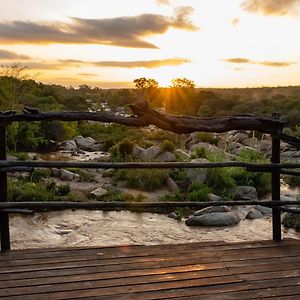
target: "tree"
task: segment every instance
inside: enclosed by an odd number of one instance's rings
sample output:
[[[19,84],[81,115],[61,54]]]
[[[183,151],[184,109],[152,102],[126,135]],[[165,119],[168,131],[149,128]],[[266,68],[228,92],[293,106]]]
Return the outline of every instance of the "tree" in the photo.
[[[148,79],[144,77],[141,78],[135,79],[134,78],[135,87],[138,89],[145,89],[154,88],[158,88],[158,83],[155,79],[149,78],[151,79]]]
[[[185,78],[177,78],[170,81],[172,82],[172,86],[170,87],[177,88],[195,88],[195,82],[189,79]]]
[[[19,62],[10,66],[1,66],[0,73],[1,87],[0,94],[5,101],[5,109],[9,108],[14,110],[18,108],[22,97],[27,89],[26,81],[29,79],[29,75],[25,71],[27,70],[27,66],[22,66]]]

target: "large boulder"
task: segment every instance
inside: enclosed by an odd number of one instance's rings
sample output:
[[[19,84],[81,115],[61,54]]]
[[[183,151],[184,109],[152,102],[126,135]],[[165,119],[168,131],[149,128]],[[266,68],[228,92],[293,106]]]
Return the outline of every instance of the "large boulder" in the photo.
[[[237,186],[234,191],[234,199],[237,200],[256,200],[258,199],[257,194],[256,188],[252,186]]]
[[[221,197],[212,193],[209,193],[207,196],[208,201],[220,201],[223,199]]]
[[[92,196],[99,197],[106,194],[107,192],[107,190],[101,187],[98,188],[94,190],[90,193]]]
[[[252,208],[249,212],[246,217],[246,219],[256,219],[263,218],[263,215],[262,214],[258,209]]]
[[[159,147],[155,146],[152,146],[148,148],[143,152],[141,159],[142,157],[142,160],[147,161],[151,161],[155,160],[156,157],[160,154],[161,150]]]
[[[187,177],[190,182],[203,183],[206,181],[208,172],[207,168],[191,168],[187,169]],[[203,158],[197,158],[199,159],[195,159],[191,160],[191,162],[202,163],[209,163],[209,161],[207,159]]]
[[[75,173],[71,172],[67,170],[61,169],[60,174],[60,179],[64,181],[73,181],[75,178]]]
[[[68,141],[64,141],[59,147],[60,150],[77,150],[77,145],[75,141],[73,140],[66,140]]]
[[[134,152],[132,152],[135,157],[140,160],[145,156],[145,151],[147,151],[143,148],[139,146],[135,145],[134,144],[133,151]]]
[[[84,138],[83,136],[78,136],[73,140],[75,140],[77,147],[81,149],[81,150],[90,151],[103,151],[104,149],[104,145],[94,140],[93,138],[89,137]]]
[[[185,221],[186,225],[191,226],[226,226],[235,225],[239,223],[239,219],[237,215],[233,212],[213,212],[215,213],[211,213],[199,216],[193,216],[188,219]]]
[[[258,205],[257,205],[254,207],[262,213],[260,214],[267,215],[271,215],[272,213],[272,208],[264,206]]]
[[[232,212],[232,209],[230,207],[226,206],[210,206],[197,211],[192,215],[195,216],[199,216],[212,213],[219,212]]]
[[[172,192],[176,192],[180,189],[179,188],[175,181],[170,177],[168,177],[166,183],[168,190]]]
[[[167,151],[161,153],[155,157],[155,160],[161,162],[174,162],[176,161],[176,157],[174,153]]]

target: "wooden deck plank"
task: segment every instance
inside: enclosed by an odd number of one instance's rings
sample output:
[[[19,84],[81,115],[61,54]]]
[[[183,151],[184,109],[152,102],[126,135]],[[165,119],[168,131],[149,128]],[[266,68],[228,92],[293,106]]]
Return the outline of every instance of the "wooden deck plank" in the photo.
[[[101,247],[61,249],[56,248],[50,250],[47,257],[47,249],[34,249],[24,250],[24,256],[21,250],[14,250],[0,255],[0,299],[9,299],[121,299],[125,300],[138,299],[199,299],[203,300],[256,299],[300,299],[300,240],[287,240],[282,242],[264,241],[227,244],[221,242],[147,246]]]

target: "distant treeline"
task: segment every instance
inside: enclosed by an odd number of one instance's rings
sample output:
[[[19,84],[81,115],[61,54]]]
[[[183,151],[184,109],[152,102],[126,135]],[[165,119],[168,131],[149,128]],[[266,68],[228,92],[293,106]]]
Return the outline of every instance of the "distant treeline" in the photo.
[[[102,110],[106,107],[113,109],[120,107],[125,107],[129,104],[141,100],[147,100],[152,107],[162,109],[169,113],[205,117],[239,114],[252,114],[260,116],[269,116],[274,112],[280,112],[282,117],[286,119],[291,130],[300,130],[295,126],[300,124],[300,87],[274,87],[231,89],[196,89],[193,82],[185,78],[172,80],[172,86],[168,88],[160,88],[154,79],[139,78],[134,81],[136,88],[132,89],[110,89],[92,88],[84,84],[76,88],[44,84],[22,76],[22,70],[14,70],[15,72],[0,75],[0,111],[11,109],[20,111],[25,105],[35,107],[43,111],[73,111]],[[86,128],[86,124],[71,122],[67,123],[57,121],[53,122],[41,122],[13,124],[8,127],[8,139],[9,147],[14,150],[31,150],[48,145],[50,140],[59,141],[74,137],[74,135],[82,133],[80,127]]]

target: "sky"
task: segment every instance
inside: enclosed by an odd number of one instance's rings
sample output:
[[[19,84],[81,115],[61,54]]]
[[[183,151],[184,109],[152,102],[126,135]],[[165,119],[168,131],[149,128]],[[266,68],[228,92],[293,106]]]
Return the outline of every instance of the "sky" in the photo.
[[[197,87],[217,87],[224,88],[300,85],[300,0],[104,0],[0,0],[0,66],[9,66],[17,62],[27,67],[27,71],[33,79],[46,83],[52,83],[76,87],[82,83],[103,88],[122,88],[133,87],[133,80],[140,77],[155,78],[161,86],[169,86],[172,79],[185,77],[194,81]]]

